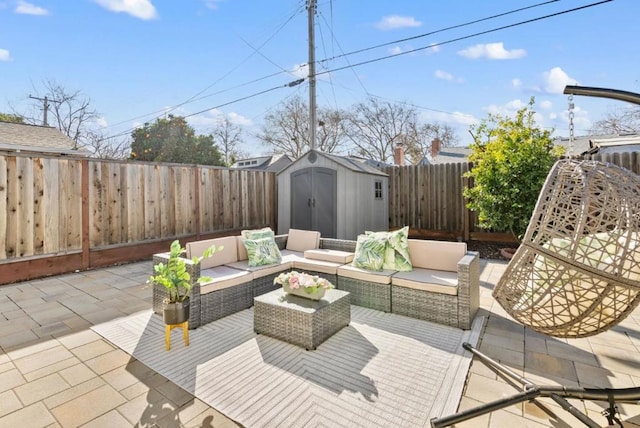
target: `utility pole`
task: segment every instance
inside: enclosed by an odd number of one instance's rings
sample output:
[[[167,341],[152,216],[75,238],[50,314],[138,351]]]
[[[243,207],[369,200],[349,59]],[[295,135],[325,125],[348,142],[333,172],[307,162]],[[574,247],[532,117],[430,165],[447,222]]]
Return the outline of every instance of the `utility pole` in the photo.
[[[36,97],[29,95],[29,98],[35,99],[43,102],[43,126],[48,126],[48,117],[49,101],[53,102],[57,102],[59,103],[60,101],[53,100],[49,100],[47,96],[43,98]]]
[[[315,63],[315,30],[314,19],[317,7],[317,0],[308,0],[308,25],[309,47],[308,59],[309,81],[309,136],[311,149],[315,149],[316,143],[316,129],[317,123],[316,100],[316,86]]]

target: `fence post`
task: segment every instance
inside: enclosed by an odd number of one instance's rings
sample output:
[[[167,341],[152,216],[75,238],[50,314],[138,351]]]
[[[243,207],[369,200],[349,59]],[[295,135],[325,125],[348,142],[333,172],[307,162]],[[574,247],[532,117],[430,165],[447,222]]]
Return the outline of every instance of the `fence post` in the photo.
[[[200,175],[200,167],[196,165],[194,169],[194,191],[195,217],[195,230],[196,240],[201,240],[201,228],[200,201]]]
[[[90,267],[90,236],[89,213],[90,209],[89,204],[89,163],[88,159],[82,159],[81,163],[81,220],[82,226],[81,230],[82,250],[82,269],[85,270]]]

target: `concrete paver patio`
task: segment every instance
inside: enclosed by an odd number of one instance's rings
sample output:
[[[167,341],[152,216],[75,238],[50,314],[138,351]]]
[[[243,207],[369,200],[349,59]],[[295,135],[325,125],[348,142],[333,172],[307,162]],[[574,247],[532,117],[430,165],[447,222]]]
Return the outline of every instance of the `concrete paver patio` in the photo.
[[[0,428],[20,426],[42,427],[233,427],[237,424],[137,361],[88,328],[93,325],[151,307],[151,288],[145,284],[151,270],[151,261],[70,274],[4,286],[0,286]],[[511,320],[491,297],[491,290],[504,271],[506,263],[482,259],[481,290],[481,312],[488,320],[478,349],[538,384],[561,384],[606,387],[623,387],[640,386],[640,310],[636,311],[616,328],[591,338],[566,340],[540,335]],[[551,400],[540,399],[510,407],[457,425],[461,427],[562,427],[581,426],[577,420]],[[460,408],[472,407],[518,392],[511,384],[475,359],[469,373]],[[606,427],[606,420],[600,413],[606,404],[571,399],[572,404]],[[624,426],[640,426],[640,405],[619,404]]]

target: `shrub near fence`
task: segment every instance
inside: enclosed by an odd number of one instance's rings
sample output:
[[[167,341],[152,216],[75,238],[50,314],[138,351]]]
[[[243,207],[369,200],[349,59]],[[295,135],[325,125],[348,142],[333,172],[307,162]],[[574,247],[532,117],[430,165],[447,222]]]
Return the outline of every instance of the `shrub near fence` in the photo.
[[[474,184],[462,176],[471,168],[472,163],[457,163],[416,166],[389,167],[383,170],[389,175],[389,228],[398,228],[408,225],[413,235],[431,238],[496,241],[515,242],[513,236],[507,233],[487,231],[479,227],[477,214],[466,208],[466,203],[463,193],[464,187]],[[615,164],[640,174],[640,152],[624,153],[604,154],[585,156],[584,159],[591,159]]]
[[[0,284],[41,276],[147,258],[156,252],[166,250],[173,239],[180,237],[183,241],[238,233],[240,229],[268,226],[275,227],[275,173],[189,165],[140,163],[18,155],[0,155]]]

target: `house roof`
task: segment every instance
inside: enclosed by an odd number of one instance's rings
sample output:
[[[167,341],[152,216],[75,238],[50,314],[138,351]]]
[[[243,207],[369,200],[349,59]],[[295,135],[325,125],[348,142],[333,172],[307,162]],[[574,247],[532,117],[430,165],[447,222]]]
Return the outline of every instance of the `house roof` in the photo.
[[[267,171],[277,172],[293,162],[295,160],[285,154],[275,154],[277,155],[264,156],[251,158],[247,158],[239,160],[231,166],[231,168],[264,170]]]
[[[468,157],[471,153],[471,149],[468,147],[443,147],[438,153],[435,157],[429,158],[425,157],[417,164],[422,165],[439,164],[456,163],[463,163],[468,161]]]
[[[590,136],[580,136],[574,138],[572,148],[569,138],[559,138],[553,141],[556,146],[564,146],[568,154],[605,153],[621,152],[636,151],[640,151],[640,134],[606,134],[608,135]]]
[[[0,121],[0,150],[5,151],[19,151],[80,156],[86,156],[87,152],[81,149],[73,148],[77,146],[76,142],[58,130],[57,128]]]

